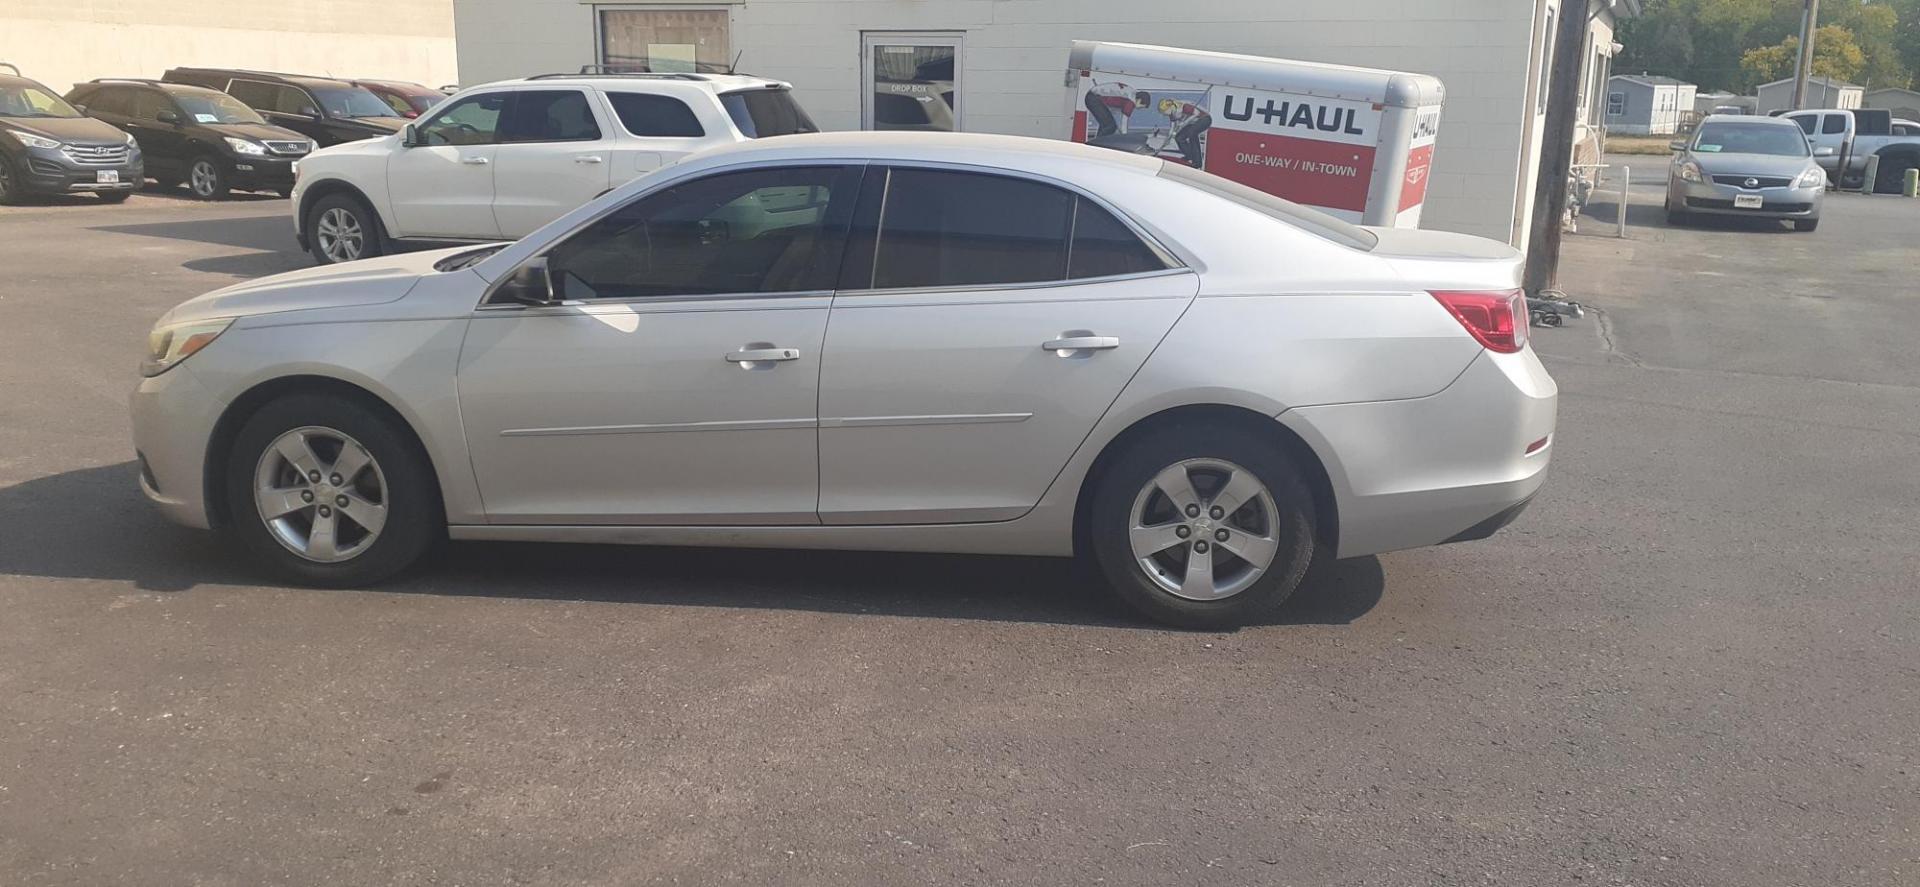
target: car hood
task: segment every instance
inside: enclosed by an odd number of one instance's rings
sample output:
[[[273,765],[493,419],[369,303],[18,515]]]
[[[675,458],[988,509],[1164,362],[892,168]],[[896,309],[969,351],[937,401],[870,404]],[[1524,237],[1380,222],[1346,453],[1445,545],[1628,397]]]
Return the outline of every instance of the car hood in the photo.
[[[159,320],[163,324],[222,318],[240,318],[295,311],[383,304],[396,301],[410,291],[422,275],[435,273],[434,264],[446,256],[473,249],[470,245],[444,249],[400,254],[334,265],[316,267],[260,278],[213,291],[179,304]]]
[[[1798,175],[1812,165],[1812,158],[1805,156],[1789,156],[1762,154],[1693,152],[1692,158],[1705,174],[1754,175],[1789,177]]]
[[[222,135],[246,138],[258,141],[309,141],[308,137],[289,129],[265,123],[238,123],[234,124],[207,124],[208,128]]]
[[[124,144],[126,137],[125,132],[103,121],[88,117],[72,118],[12,117],[0,117],[0,128],[13,129],[68,143],[89,144]]]

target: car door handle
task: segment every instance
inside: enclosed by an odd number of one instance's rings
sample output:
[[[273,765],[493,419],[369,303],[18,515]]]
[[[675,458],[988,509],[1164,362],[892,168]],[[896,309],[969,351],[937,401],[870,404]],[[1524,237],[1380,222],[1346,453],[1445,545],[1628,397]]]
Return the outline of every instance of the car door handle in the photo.
[[[1047,341],[1042,344],[1043,350],[1051,351],[1062,357],[1071,356],[1069,352],[1112,350],[1120,346],[1120,341],[1117,337],[1105,336],[1082,335],[1059,338]]]
[[[485,165],[489,163],[489,159],[482,156],[470,156],[461,158],[462,164],[475,165]]]
[[[723,359],[729,362],[744,364],[751,363],[798,360],[800,356],[800,349],[776,347],[751,347],[726,353]]]
[[[600,156],[588,155],[583,156],[578,156],[574,158],[574,162],[581,164],[599,164],[604,161]]]

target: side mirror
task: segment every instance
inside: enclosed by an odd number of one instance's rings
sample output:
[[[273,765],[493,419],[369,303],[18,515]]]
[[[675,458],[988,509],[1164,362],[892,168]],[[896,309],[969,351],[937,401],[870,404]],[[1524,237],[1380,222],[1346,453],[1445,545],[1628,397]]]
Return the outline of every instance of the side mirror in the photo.
[[[1674,152],[1678,152],[1686,150],[1688,144],[1683,140],[1674,140],[1669,143],[1669,149]]]
[[[1820,146],[1815,149],[1814,155],[1818,157],[1827,157],[1837,155],[1836,149],[1830,146]]]
[[[537,257],[516,268],[496,292],[496,300],[532,306],[545,306],[558,304],[561,300],[555,286],[546,257]]]
[[[320,111],[312,107],[302,107],[297,114],[311,119],[318,120],[322,118]]]
[[[401,143],[403,147],[413,148],[423,144],[419,133],[415,125],[410,123],[404,126],[401,132]]]
[[[178,125],[181,119],[175,111],[171,110],[161,110],[156,113],[156,120],[162,123],[172,125]]]

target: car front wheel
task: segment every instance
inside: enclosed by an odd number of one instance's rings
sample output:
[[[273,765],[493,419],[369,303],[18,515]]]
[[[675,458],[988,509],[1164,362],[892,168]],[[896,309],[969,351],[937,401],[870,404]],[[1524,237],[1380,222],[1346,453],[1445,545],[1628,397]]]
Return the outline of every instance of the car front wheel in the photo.
[[[283,578],[302,585],[359,586],[381,581],[413,565],[445,532],[432,470],[414,442],[385,415],[353,399],[325,394],[300,394],[272,401],[249,418],[236,437],[226,472],[227,509],[235,536],[255,557]]]
[[[362,202],[343,194],[337,194],[320,199],[307,216],[310,252],[318,263],[324,265],[383,255],[383,241],[377,218]]]
[[[202,200],[226,200],[230,194],[226,175],[218,162],[208,157],[201,157],[194,160],[188,171],[187,183],[193,196]]]
[[[1298,586],[1314,553],[1316,519],[1310,489],[1275,443],[1239,427],[1210,426],[1155,434],[1130,446],[1105,474],[1091,501],[1087,539],[1098,570],[1123,601],[1152,620],[1185,628],[1226,630],[1270,617]]]

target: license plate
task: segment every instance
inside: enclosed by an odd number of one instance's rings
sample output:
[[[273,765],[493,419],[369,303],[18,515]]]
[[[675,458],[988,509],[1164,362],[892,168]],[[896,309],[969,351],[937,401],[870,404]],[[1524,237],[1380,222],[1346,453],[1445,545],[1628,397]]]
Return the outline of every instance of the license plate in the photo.
[[[1746,209],[1758,209],[1763,208],[1764,203],[1763,196],[1759,195],[1736,195],[1734,198],[1734,204],[1735,208]]]
[[[119,172],[114,170],[104,170],[96,172],[96,183],[101,184],[116,184],[120,182]]]

